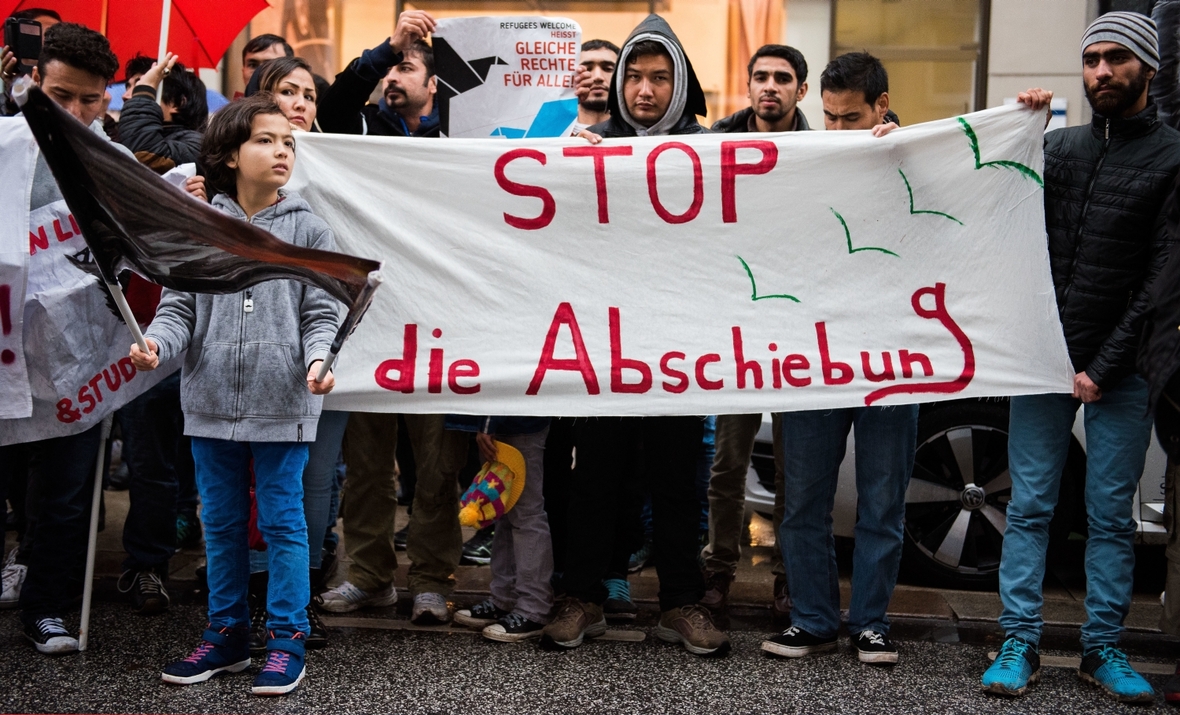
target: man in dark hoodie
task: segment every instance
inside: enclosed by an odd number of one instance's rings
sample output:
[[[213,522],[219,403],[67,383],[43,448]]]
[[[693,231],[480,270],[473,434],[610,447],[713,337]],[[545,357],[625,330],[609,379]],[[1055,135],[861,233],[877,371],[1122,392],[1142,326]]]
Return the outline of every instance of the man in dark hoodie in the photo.
[[[578,422],[578,479],[571,485],[567,532],[568,543],[563,584],[567,595],[554,620],[543,630],[542,644],[554,648],[574,648],[586,637],[605,634],[606,624],[602,606],[608,595],[604,583],[616,545],[618,520],[625,517],[626,503],[646,486],[651,492],[661,616],[655,635],[668,642],[679,643],[696,655],[721,654],[731,647],[727,636],[716,628],[707,609],[699,605],[705,586],[698,562],[700,505],[696,489],[696,468],[702,447],[703,421],[700,417],[600,417]],[[704,94],[679,41],[664,20],[653,13],[631,33],[620,54],[622,61],[611,81],[609,103],[612,118],[578,134],[596,144],[605,138],[707,133],[695,117],[706,113]]]
[[[807,64],[801,52],[795,48],[783,45],[767,44],[758,49],[748,63],[748,94],[752,105],[718,121],[712,127],[712,131],[722,133],[804,131],[811,128],[797,105],[807,94]]]
[[[438,137],[440,133],[438,109],[434,99],[436,91],[433,51],[422,39],[434,29],[435,20],[424,11],[406,11],[401,14],[393,35],[376,47],[364,52],[340,73],[318,103],[318,122],[323,132],[393,136]],[[383,98],[376,104],[368,103],[369,96],[384,79]]]

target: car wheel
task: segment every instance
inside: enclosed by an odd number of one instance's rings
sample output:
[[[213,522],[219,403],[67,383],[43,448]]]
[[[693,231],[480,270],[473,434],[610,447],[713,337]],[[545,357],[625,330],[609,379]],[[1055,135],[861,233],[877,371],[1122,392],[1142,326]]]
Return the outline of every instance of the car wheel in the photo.
[[[994,588],[997,583],[1006,520],[1005,511],[1012,492],[1007,457],[1008,404],[971,401],[925,411],[920,418],[914,469],[906,494],[905,554],[904,561],[908,569],[924,581],[959,588]]]

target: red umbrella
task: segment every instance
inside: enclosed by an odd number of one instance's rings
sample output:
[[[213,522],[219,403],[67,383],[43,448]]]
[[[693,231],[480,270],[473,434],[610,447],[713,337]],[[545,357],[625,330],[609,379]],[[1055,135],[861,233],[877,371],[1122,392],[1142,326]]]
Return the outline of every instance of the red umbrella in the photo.
[[[162,6],[161,0],[0,0],[0,17],[6,17],[16,10],[31,8],[45,8],[57,11],[65,21],[80,23],[104,33],[111,42],[112,49],[123,64],[137,53],[154,57],[159,52]],[[233,40],[251,19],[269,5],[265,0],[236,0],[232,2],[212,2],[208,0],[172,0],[167,49],[179,56],[181,62],[191,68],[215,68]]]

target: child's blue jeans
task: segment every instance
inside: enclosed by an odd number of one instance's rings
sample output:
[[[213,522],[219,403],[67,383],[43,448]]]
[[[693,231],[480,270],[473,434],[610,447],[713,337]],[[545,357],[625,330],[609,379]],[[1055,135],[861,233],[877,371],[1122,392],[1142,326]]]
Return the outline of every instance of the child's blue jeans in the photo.
[[[250,626],[247,596],[249,573],[248,537],[250,462],[253,458],[258,516],[258,526],[266,542],[270,576],[268,586],[268,628],[275,638],[291,638],[297,633],[310,634],[306,611],[310,598],[308,575],[309,552],[303,504],[302,475],[310,453],[307,443],[240,442],[194,437],[192,443],[197,483],[203,507],[208,572],[210,628]]]

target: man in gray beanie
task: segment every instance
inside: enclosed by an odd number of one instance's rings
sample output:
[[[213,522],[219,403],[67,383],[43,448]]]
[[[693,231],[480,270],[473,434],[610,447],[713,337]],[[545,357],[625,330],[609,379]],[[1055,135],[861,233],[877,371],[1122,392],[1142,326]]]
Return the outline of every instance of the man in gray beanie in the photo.
[[[1180,133],[1162,123],[1147,91],[1159,65],[1156,25],[1146,16],[1128,12],[1104,14],[1086,30],[1081,45],[1085,92],[1094,113],[1091,124],[1048,132],[1045,139],[1044,198],[1049,252],[1060,320],[1075,373],[1073,394],[1030,395],[1011,398],[1008,452],[1012,485],[999,574],[1005,640],[993,665],[983,674],[982,685],[987,693],[1020,696],[1039,678],[1038,646],[1042,629],[1042,587],[1052,518],[1072,445],[1071,432],[1079,405],[1085,409],[1086,451],[1085,498],[1089,528],[1085,559],[1087,580],[1086,623],[1081,627],[1082,661],[1078,675],[1122,702],[1152,702],[1153,688],[1133,670],[1117,646],[1131,602],[1135,558],[1133,504],[1151,434],[1147,386],[1135,366],[1149,290],[1166,261],[1173,242],[1164,224],[1162,210],[1180,168]],[[1046,109],[1053,94],[1035,88],[1019,95],[1019,100],[1035,110]]]

